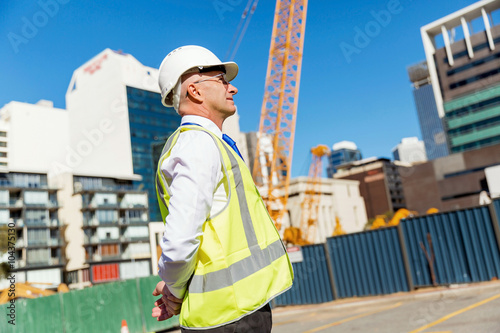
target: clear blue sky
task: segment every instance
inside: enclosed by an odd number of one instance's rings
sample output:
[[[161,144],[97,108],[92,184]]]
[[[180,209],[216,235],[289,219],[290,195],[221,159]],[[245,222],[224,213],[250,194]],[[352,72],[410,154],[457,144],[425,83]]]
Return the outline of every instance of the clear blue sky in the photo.
[[[309,149],[319,144],[331,145],[342,140],[355,141],[365,157],[392,157],[391,150],[404,137],[421,136],[406,67],[424,59],[424,54],[419,27],[476,2],[471,0],[377,0],[367,1],[309,0],[292,170],[292,176],[306,175],[310,158]],[[57,9],[53,4],[56,0],[27,1],[21,0],[0,1],[0,107],[12,100],[33,103],[41,99],[53,100],[56,107],[65,108],[65,95],[73,70],[106,48],[121,50],[132,55],[145,65],[157,68],[166,54],[180,45],[195,44],[206,46],[223,59],[238,24],[247,0],[209,0],[177,1],[167,0],[141,1],[118,0],[107,1],[59,0]],[[274,1],[260,0],[235,59],[240,67],[239,75],[233,82],[240,90],[235,99],[239,109],[241,131],[258,131],[275,5]],[[358,28],[363,30],[375,20],[373,14],[387,9],[389,5],[394,11],[361,47],[347,58],[340,47],[347,44],[356,47],[355,38]],[[42,4],[49,4],[48,9],[50,15],[43,14]],[[36,22],[35,30],[29,30],[26,26]]]

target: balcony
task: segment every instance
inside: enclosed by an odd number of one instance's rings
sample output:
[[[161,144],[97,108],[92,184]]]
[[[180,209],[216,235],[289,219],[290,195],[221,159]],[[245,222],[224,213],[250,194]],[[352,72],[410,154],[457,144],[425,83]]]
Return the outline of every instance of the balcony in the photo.
[[[33,208],[47,208],[49,206],[49,202],[48,201],[42,202],[26,202],[25,200],[25,203],[26,207]]]
[[[100,208],[117,208],[118,206],[118,204],[116,203],[109,203],[105,202],[107,203],[91,203],[92,206]]]
[[[149,252],[136,252],[132,253],[129,251],[125,251],[121,257],[123,259],[142,259],[151,258],[151,253]]]
[[[119,205],[121,209],[126,209],[131,208],[129,209],[138,208],[148,208],[148,203],[138,203],[128,202],[124,200],[122,201],[121,201]]]
[[[119,207],[117,203],[97,203],[93,202],[87,203],[84,202],[82,208],[82,210],[87,209],[119,209]]]
[[[119,220],[117,218],[111,219],[101,220],[95,217],[91,218],[93,219],[84,219],[83,224],[85,226],[89,227],[108,226],[116,226],[119,224]]]
[[[123,203],[125,204],[120,204],[119,207],[122,210],[142,209],[147,209],[148,207],[148,205],[146,204],[133,204]]]
[[[149,242],[149,236],[136,236],[122,235],[124,236],[120,236],[120,240],[123,242]]]
[[[120,254],[109,254],[107,255],[93,254],[90,261],[106,261],[119,260],[123,259],[123,256]]]
[[[84,238],[84,243],[85,245],[100,244],[114,243],[118,243],[120,242],[119,238],[109,238],[101,239],[96,235],[89,237],[86,235]]]
[[[23,201],[20,197],[19,199],[10,199],[9,202],[9,208],[22,208],[23,206]]]
[[[90,237],[86,235],[84,237],[84,244],[88,245],[91,244],[95,244],[99,243],[99,240],[97,236],[94,236]]]
[[[43,266],[49,266],[51,265],[51,261],[50,258],[44,259],[39,259],[41,258],[37,259],[27,260],[27,264],[26,267]]]
[[[16,228],[20,228],[24,227],[24,220],[22,219],[14,219],[13,222],[15,223],[16,227]]]
[[[98,222],[100,226],[117,226],[118,224],[118,219],[112,219],[110,220],[99,220]]]
[[[60,207],[58,202],[54,200],[50,200],[47,205],[50,208],[58,208]]]
[[[107,238],[103,239],[99,239],[99,243],[101,244],[112,243],[118,243],[120,241],[119,238]]]
[[[17,189],[41,190],[46,190],[55,191],[59,190],[59,188],[51,187],[47,184],[45,182],[43,183],[39,183],[35,182],[35,183],[19,181],[14,181],[3,179],[1,180],[0,181],[0,187],[12,188]]]
[[[146,218],[126,218],[122,217],[120,218],[119,219],[119,224],[124,225],[129,225],[136,224],[147,225],[148,223],[148,219]]]
[[[62,225],[58,219],[54,218],[55,219],[51,219],[50,224],[51,227],[57,227],[62,226]]]
[[[27,246],[28,248],[39,247],[53,247],[62,246],[63,244],[62,240],[58,238],[51,238],[49,239],[44,239],[40,240],[40,239],[35,240],[31,239],[28,239]]]
[[[61,265],[65,263],[63,259],[57,258],[51,258],[50,262],[51,262],[52,265]]]
[[[22,268],[26,266],[26,261],[24,260],[20,260],[16,259],[14,262],[14,269],[17,269]]]
[[[50,221],[43,219],[39,219],[35,220],[26,220],[26,226],[29,227],[48,227],[51,225]]]
[[[39,258],[31,260],[27,260],[27,264],[26,267],[45,266],[50,266],[63,265],[65,261],[59,258],[49,257],[51,258],[46,257],[48,258]]]
[[[15,248],[18,249],[24,248],[25,247],[25,243],[23,238],[18,238],[15,244]]]
[[[64,245],[64,243],[62,239],[58,238],[51,238],[48,243],[49,246],[60,246]]]
[[[84,186],[80,187],[78,186],[74,186],[74,194],[88,192],[92,193],[95,192],[114,193],[121,192],[119,193],[128,192],[133,192],[142,193],[146,192],[144,190],[140,190],[138,186],[128,185],[121,185],[117,186]]]
[[[84,219],[83,224],[85,226],[98,226],[99,224],[99,220],[98,222],[97,218],[93,218],[91,219]]]

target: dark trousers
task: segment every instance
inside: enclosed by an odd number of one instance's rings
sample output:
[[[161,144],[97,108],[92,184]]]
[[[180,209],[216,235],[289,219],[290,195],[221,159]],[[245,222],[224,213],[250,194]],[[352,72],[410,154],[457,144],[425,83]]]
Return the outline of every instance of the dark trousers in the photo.
[[[239,321],[216,328],[212,329],[202,330],[196,330],[181,328],[182,333],[202,333],[206,332],[211,333],[270,333],[272,326],[272,315],[270,306],[271,305],[267,304],[261,308],[253,313],[242,318]]]

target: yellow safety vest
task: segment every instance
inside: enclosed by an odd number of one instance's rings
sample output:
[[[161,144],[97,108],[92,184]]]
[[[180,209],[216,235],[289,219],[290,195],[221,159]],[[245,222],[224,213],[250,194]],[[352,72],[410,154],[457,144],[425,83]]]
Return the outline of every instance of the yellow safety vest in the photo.
[[[265,305],[273,298],[291,288],[293,279],[293,270],[284,246],[270,216],[254,183],[250,172],[242,159],[221,139],[209,131],[199,126],[181,126],[167,141],[158,164],[156,179],[157,196],[164,223],[167,215],[170,196],[169,185],[172,179],[166,179],[160,168],[163,161],[168,157],[181,132],[189,130],[200,130],[205,132],[215,141],[220,153],[223,175],[223,181],[228,197],[228,202],[224,209],[215,216],[209,216],[202,226],[203,233],[197,255],[195,270],[185,295],[180,314],[180,326],[187,328],[207,329],[224,325],[238,320]]]

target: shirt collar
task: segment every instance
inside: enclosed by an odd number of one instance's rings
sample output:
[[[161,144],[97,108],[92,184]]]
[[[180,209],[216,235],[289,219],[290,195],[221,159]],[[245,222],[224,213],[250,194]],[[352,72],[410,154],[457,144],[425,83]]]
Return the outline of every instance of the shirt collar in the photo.
[[[208,130],[217,136],[222,139],[222,133],[215,123],[208,119],[204,117],[193,115],[187,115],[182,117],[181,124],[188,123],[194,123],[199,125]]]

